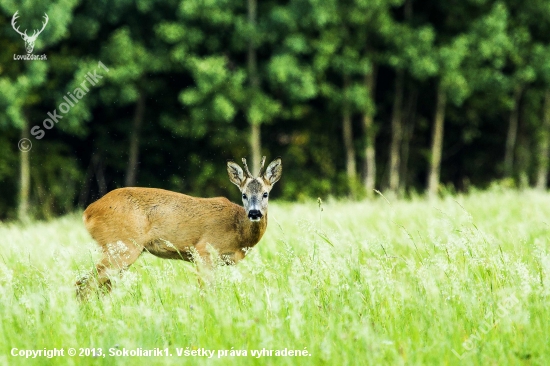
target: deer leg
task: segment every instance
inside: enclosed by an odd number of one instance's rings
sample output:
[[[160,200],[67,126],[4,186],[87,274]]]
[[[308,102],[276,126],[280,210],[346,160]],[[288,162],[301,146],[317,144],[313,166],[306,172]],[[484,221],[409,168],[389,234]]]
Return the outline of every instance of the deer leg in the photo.
[[[125,270],[136,261],[143,250],[143,246],[133,242],[127,244],[121,241],[117,241],[116,243],[112,243],[102,246],[102,257],[94,270],[76,282],[77,292],[78,299],[85,299],[93,287],[101,289],[111,290],[111,283],[110,278],[114,273],[120,273]]]
[[[213,264],[210,255],[202,255],[196,263],[197,273],[197,277],[198,283],[200,288],[203,288],[207,286],[212,283],[214,279],[213,274]]]
[[[198,256],[194,261],[196,265],[197,271],[197,278],[199,286],[202,288],[213,282],[214,278],[212,273],[214,265],[212,258],[212,253],[209,246],[207,242],[202,242],[195,246]]]

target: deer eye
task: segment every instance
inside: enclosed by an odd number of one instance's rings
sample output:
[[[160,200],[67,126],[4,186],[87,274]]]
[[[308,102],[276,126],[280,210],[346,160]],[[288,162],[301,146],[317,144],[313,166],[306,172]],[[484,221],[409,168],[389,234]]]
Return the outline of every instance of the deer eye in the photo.
[[[247,199],[247,195],[243,193],[242,198],[246,200]]]
[[[268,197],[268,193],[266,192],[263,194],[263,198],[267,198]]]

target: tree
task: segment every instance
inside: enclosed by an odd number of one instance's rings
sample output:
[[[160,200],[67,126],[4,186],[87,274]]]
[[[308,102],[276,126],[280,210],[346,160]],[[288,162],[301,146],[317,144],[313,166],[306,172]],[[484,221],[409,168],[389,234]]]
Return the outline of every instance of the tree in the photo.
[[[513,17],[511,21],[514,26],[509,29],[510,33],[509,38],[512,44],[509,48],[508,59],[509,66],[513,71],[508,77],[509,109],[508,127],[507,131],[503,164],[504,177],[512,177],[514,172],[514,155],[516,147],[521,99],[526,87],[535,78],[535,73],[529,61],[531,44],[531,36],[527,26],[518,22],[518,18]]]
[[[439,183],[439,177],[441,164],[446,102],[448,98],[454,105],[459,106],[476,90],[488,87],[495,73],[492,71],[504,68],[504,62],[510,43],[507,35],[508,17],[507,9],[502,4],[498,3],[486,8],[482,3],[477,10],[475,17],[464,27],[459,32],[455,31],[449,34],[442,33],[442,37],[448,37],[448,43],[440,45],[438,50],[439,68],[439,80],[436,99],[436,107],[434,117],[431,151],[431,160],[428,183],[428,196],[433,197],[437,194]],[[463,7],[453,10],[458,14],[466,14]]]
[[[545,92],[542,117],[542,124],[540,130],[539,154],[538,170],[537,175],[536,188],[540,190],[546,190],[548,181],[549,160],[550,146],[550,89]]]
[[[312,43],[312,63],[318,80],[320,95],[325,99],[332,110],[339,115],[334,120],[340,121],[340,128],[344,149],[344,158],[346,178],[350,195],[356,195],[359,185],[357,166],[357,138],[354,131],[354,115],[361,114],[363,135],[361,139],[364,153],[363,176],[363,184],[368,195],[372,195],[376,178],[375,142],[377,129],[374,123],[376,109],[374,99],[377,64],[381,59],[380,53],[376,48],[377,44],[382,42],[379,32],[380,28],[390,29],[393,22],[391,14],[392,7],[400,5],[401,1],[385,1],[375,4],[369,4],[362,1],[330,2],[312,2],[302,11],[299,21],[309,37],[315,39]]]
[[[363,125],[365,140],[363,174],[364,177],[363,184],[368,197],[373,197],[376,181],[376,151],[375,147],[376,133],[376,128],[374,125],[374,114],[375,109],[374,104],[376,84],[376,73],[377,71],[376,64],[373,63],[371,67],[372,70],[365,75],[365,86],[368,93],[368,102],[370,102],[368,106],[363,113]]]
[[[259,79],[257,70],[256,51],[255,41],[257,10],[257,4],[256,0],[247,0],[248,10],[248,18],[250,29],[250,36],[248,48],[248,78],[252,95],[255,96],[259,91]],[[259,169],[261,156],[261,128],[260,123],[253,113],[249,113],[250,133],[250,148],[252,156],[252,165],[253,169]]]
[[[163,49],[157,44],[148,44],[147,40],[137,27],[127,26],[122,26],[112,33],[99,56],[103,63],[107,65],[103,71],[106,85],[102,87],[100,94],[104,103],[107,103],[114,98],[119,101],[117,108],[123,108],[128,104],[133,105],[133,111],[128,130],[127,160],[124,183],[125,186],[135,186],[138,169],[140,137],[143,123],[146,116],[146,109],[148,94],[161,91],[163,86],[154,80],[158,74],[167,70],[170,63],[164,55]],[[145,13],[135,15],[136,18],[145,16]],[[152,16],[149,10],[146,16]]]
[[[444,44],[439,47],[437,54],[439,62],[439,78],[436,91],[436,99],[432,130],[430,162],[428,178],[428,197],[433,198],[437,195],[439,187],[441,163],[443,144],[445,117],[448,95],[455,104],[460,105],[464,100],[470,91],[468,85],[467,81],[463,73],[462,64],[468,52],[469,45],[467,36],[462,34],[457,36],[448,44]]]
[[[548,176],[550,155],[550,56],[550,47],[539,44],[534,47],[533,54],[534,64],[536,65],[537,75],[542,82],[542,88],[544,92],[544,97],[543,101],[540,126],[538,130],[538,154],[536,188],[540,190],[546,190],[548,182]]]
[[[428,197],[433,198],[437,195],[440,177],[440,173],[441,159],[443,147],[443,136],[444,130],[445,112],[447,101],[447,92],[444,86],[440,80],[436,94],[436,103],[433,126],[432,130],[431,155],[428,183]]]
[[[413,125],[412,117],[416,108],[414,85],[418,82],[422,82],[436,74],[438,70],[438,59],[434,45],[435,39],[435,33],[432,26],[423,24],[413,18],[412,0],[404,1],[403,12],[403,22],[396,22],[389,27],[382,28],[383,34],[387,48],[384,56],[385,62],[395,70],[394,89],[391,117],[391,138],[389,146],[389,189],[393,194],[397,194],[403,180],[409,153],[409,142],[412,137]],[[409,87],[407,104],[404,103],[405,88],[406,83]]]
[[[404,79],[404,71],[401,69],[397,71],[395,79],[395,92],[392,111],[391,124],[392,135],[390,147],[390,162],[389,187],[390,191],[396,194],[399,187],[400,180],[399,173],[400,169],[401,147],[403,135],[402,117],[403,107]]]

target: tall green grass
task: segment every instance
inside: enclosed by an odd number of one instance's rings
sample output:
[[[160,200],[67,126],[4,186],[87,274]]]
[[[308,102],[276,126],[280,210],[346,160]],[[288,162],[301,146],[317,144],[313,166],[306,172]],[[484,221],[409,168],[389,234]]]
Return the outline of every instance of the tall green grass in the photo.
[[[0,365],[95,364],[99,365],[264,364],[374,365],[385,364],[496,364],[548,364],[550,360],[550,243],[550,194],[494,190],[430,202],[419,199],[404,201],[327,202],[320,210],[316,202],[297,204],[271,202],[268,229],[263,239],[238,266],[218,267],[210,287],[198,287],[194,265],[180,261],[162,260],[145,253],[122,277],[114,279],[114,289],[110,295],[92,298],[84,304],[75,299],[74,281],[92,268],[99,255],[78,214],[43,223],[0,225]],[[68,347],[110,350],[168,348],[173,357],[67,357]],[[47,349],[64,347],[65,357],[28,359],[10,356],[12,349]],[[311,357],[252,357],[251,350],[307,350]],[[175,348],[215,350],[214,357],[177,357]],[[247,350],[248,356],[217,357],[219,350]]]

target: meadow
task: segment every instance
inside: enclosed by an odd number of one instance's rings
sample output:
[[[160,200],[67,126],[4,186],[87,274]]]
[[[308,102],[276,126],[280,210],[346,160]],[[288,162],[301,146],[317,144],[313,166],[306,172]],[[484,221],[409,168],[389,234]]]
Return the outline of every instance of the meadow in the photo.
[[[113,278],[114,288],[110,295],[92,297],[86,304],[77,302],[73,282],[92,267],[99,255],[95,244],[86,231],[78,213],[47,222],[0,223],[0,365],[170,365],[201,364],[229,365],[463,365],[544,365],[550,363],[550,225],[550,193],[504,190],[497,187],[487,191],[446,197],[431,202],[421,198],[396,200],[379,197],[371,201],[353,202],[339,201],[295,203],[270,202],[268,230],[261,241],[238,266],[219,266],[209,286],[198,286],[195,266],[181,261],[163,260],[144,253],[122,277]],[[47,350],[64,348],[64,356],[28,358],[11,354],[23,350]],[[111,356],[109,352],[155,349],[163,356]],[[78,355],[67,356],[68,348],[74,348]]]

